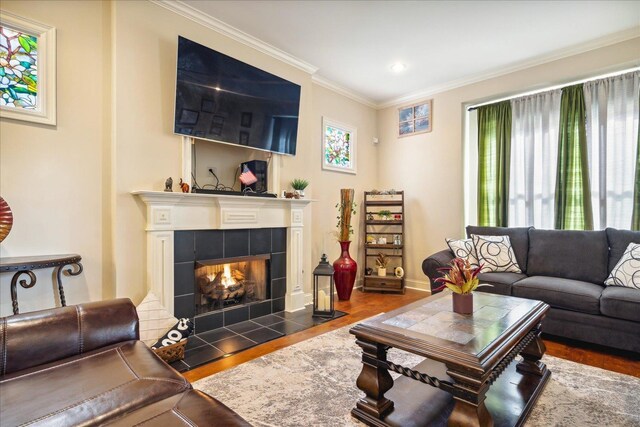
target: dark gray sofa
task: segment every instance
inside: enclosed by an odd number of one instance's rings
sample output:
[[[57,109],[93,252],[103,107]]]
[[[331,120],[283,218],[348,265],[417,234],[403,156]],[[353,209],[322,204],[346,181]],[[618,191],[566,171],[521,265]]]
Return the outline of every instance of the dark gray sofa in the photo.
[[[551,306],[543,325],[543,332],[554,335],[640,353],[640,291],[632,288],[605,286],[604,282],[631,242],[640,244],[640,232],[635,232],[610,228],[598,231],[539,230],[531,227],[517,228],[485,227],[467,226],[467,235],[508,235],[518,262],[524,273],[480,273],[480,281],[494,286],[478,288],[481,291],[532,299],[542,300]],[[443,274],[436,269],[446,266],[455,255],[447,248],[423,260],[422,269],[432,282]]]

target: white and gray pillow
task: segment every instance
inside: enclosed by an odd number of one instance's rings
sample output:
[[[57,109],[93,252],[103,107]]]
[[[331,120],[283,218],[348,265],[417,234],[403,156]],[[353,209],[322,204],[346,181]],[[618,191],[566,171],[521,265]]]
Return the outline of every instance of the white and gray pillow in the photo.
[[[483,264],[482,272],[503,272],[522,273],[514,253],[509,237],[505,235],[501,236],[490,236],[476,235],[472,234],[471,237],[473,241],[477,257],[479,264]]]
[[[640,244],[634,243],[630,243],[627,247],[624,253],[607,278],[604,283],[608,286],[620,286],[640,289]]]
[[[454,253],[455,257],[460,258],[466,261],[468,260],[472,268],[477,268],[479,265],[474,246],[472,239],[460,239],[458,240],[446,238],[446,242],[452,252]]]

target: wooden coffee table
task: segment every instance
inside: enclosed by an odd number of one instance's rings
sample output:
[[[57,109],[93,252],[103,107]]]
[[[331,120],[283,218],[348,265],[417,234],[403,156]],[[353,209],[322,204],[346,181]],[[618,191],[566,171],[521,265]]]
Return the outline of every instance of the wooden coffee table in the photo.
[[[438,294],[356,325],[350,331],[363,351],[362,359],[363,367],[356,385],[365,393],[351,413],[354,417],[371,426],[521,426],[549,378],[551,373],[540,360],[546,349],[540,337],[541,323],[549,306],[540,301],[476,292],[474,296],[474,314],[465,316],[452,312],[452,297],[450,293]],[[387,359],[387,351],[392,347],[422,356],[425,360],[412,369],[398,365]],[[403,375],[394,381],[388,371],[392,371]]]

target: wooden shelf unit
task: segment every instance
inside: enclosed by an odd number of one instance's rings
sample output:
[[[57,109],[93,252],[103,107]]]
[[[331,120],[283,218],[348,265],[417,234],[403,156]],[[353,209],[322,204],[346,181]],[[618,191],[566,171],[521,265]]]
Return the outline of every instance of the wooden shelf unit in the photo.
[[[371,276],[364,275],[362,291],[405,293],[405,280],[395,276],[394,271],[396,267],[404,267],[404,251],[405,241],[404,224],[405,220],[404,197],[404,191],[398,191],[394,194],[374,194],[370,192],[364,192],[364,199],[365,245],[364,264],[365,268],[372,268],[373,272]],[[375,261],[378,253],[383,253],[390,258],[386,276],[378,276]],[[400,219],[384,220],[377,213],[387,209],[392,215],[397,214],[401,215]],[[377,243],[379,237],[387,237],[387,244]],[[394,235],[399,235],[402,244],[394,244]],[[376,243],[366,243],[370,236],[374,238]]]

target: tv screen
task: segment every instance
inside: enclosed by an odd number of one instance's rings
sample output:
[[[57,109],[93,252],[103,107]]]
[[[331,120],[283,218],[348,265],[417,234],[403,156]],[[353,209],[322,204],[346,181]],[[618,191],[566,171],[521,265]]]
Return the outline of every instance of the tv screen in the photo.
[[[187,39],[179,36],[178,45],[176,97],[174,130],[177,134],[191,136],[196,138],[245,146],[257,149],[286,154],[295,155],[296,150],[300,94],[300,86]]]

